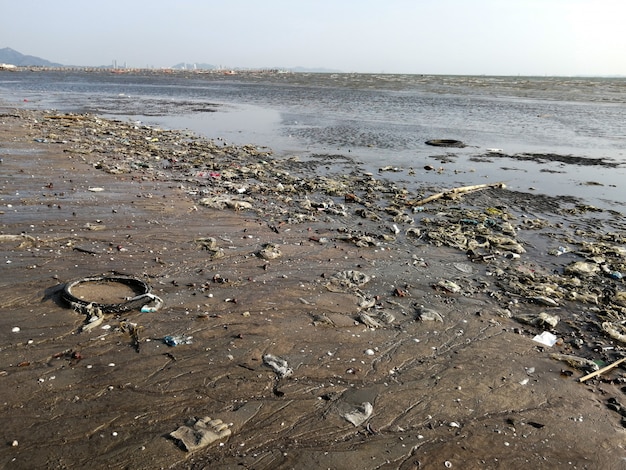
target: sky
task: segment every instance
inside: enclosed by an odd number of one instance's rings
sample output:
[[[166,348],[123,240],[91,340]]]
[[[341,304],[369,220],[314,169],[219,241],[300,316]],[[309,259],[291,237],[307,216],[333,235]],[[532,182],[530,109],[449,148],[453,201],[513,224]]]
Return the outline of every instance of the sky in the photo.
[[[203,63],[230,68],[325,68],[344,72],[476,75],[554,75],[567,76],[626,75],[626,35],[623,22],[626,17],[626,1],[620,0],[179,0],[0,0],[0,48],[9,47],[21,53],[68,65],[96,66],[117,64],[132,67],[169,67],[179,63]]]

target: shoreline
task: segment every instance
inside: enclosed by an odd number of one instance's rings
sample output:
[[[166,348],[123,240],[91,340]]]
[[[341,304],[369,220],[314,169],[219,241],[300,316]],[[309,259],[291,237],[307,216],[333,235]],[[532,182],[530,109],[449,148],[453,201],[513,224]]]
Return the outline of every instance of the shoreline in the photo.
[[[423,185],[460,186],[482,181],[503,181],[516,190],[538,192],[553,196],[570,195],[584,198],[592,204],[607,209],[621,205],[626,199],[621,182],[624,176],[623,155],[619,131],[613,124],[622,121],[622,107],[593,101],[606,99],[621,87],[591,81],[589,86],[573,87],[570,95],[561,85],[571,86],[568,81],[544,84],[514,80],[446,80],[424,77],[408,79],[399,76],[388,80],[372,76],[376,99],[392,96],[391,105],[367,110],[367,95],[361,92],[363,76],[345,81],[333,76],[261,76],[250,80],[234,77],[188,78],[102,75],[98,78],[74,72],[67,76],[41,73],[16,75],[17,80],[5,82],[5,99],[28,98],[30,103],[16,106],[60,109],[64,112],[91,112],[105,116],[144,120],[171,129],[188,128],[207,137],[221,136],[241,146],[250,142],[266,145],[281,153],[338,153],[357,156],[367,170],[376,173],[381,160],[403,171],[386,176],[416,192]],[[280,99],[283,93],[296,92],[298,100],[307,98],[318,86],[328,91],[326,100],[301,110],[288,99]],[[465,150],[435,149],[424,144],[426,140],[449,136],[467,143]],[[335,116],[324,109],[334,109],[335,95],[355,112]],[[424,100],[441,104],[441,113],[420,112]],[[459,121],[456,107],[470,113],[472,119]],[[353,89],[357,94],[353,104],[344,94]],[[395,94],[398,89],[406,90],[408,95],[401,99]],[[93,95],[82,90],[83,81],[90,89],[95,86]],[[588,123],[589,113],[604,117]],[[386,124],[386,111],[395,116]],[[459,97],[467,93],[469,103]],[[407,106],[416,112],[402,111]],[[186,91],[189,84],[194,92]]]
[[[1,305],[6,314],[0,323],[5,439],[19,444],[0,449],[0,460],[16,469],[58,461],[60,466],[109,465],[118,468],[188,468],[246,466],[257,468],[322,467],[403,468],[445,464],[475,468],[563,465],[573,461],[572,468],[614,467],[623,455],[621,405],[607,406],[607,398],[623,403],[624,369],[616,369],[580,385],[575,379],[587,373],[551,356],[555,353],[608,363],[619,358],[624,345],[603,332],[602,323],[621,320],[623,281],[610,275],[626,271],[622,214],[570,201],[493,188],[416,205],[442,188],[432,187],[414,195],[375,174],[360,174],[351,158],[337,157],[303,161],[250,146],[234,147],[181,132],[160,130],[91,116],[7,108],[2,111],[3,235],[29,235],[33,243],[3,239],[2,287],[11,290]],[[113,270],[144,279],[166,303],[160,312],[106,317],[107,329],[78,333],[84,319],[59,301],[58,290],[69,280]],[[231,436],[187,454],[168,435],[192,417],[209,416],[229,424]],[[135,322],[144,329],[136,352],[119,323]],[[268,354],[285,360],[293,374],[284,377],[264,361]],[[543,331],[553,331],[562,342],[552,347],[541,346],[531,338]],[[169,334],[193,336],[193,343],[170,348],[160,340]],[[365,413],[371,404],[371,414],[358,426],[344,416]],[[571,271],[577,262],[585,263],[589,273]],[[553,328],[540,313],[560,317]],[[431,320],[421,306],[437,313]]]

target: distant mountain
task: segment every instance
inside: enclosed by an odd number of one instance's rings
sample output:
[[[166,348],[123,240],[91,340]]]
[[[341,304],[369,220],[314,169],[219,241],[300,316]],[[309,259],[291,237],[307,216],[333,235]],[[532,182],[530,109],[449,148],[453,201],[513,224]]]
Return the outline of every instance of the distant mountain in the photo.
[[[62,64],[54,63],[38,57],[22,54],[19,52],[7,47],[7,48],[0,49],[0,63],[9,64],[19,66],[42,66],[57,67],[62,66]]]

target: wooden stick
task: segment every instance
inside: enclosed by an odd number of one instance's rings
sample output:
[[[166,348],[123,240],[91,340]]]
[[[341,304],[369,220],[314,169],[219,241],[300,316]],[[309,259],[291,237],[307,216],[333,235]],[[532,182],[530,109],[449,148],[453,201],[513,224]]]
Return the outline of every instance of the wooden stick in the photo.
[[[457,195],[464,194],[478,190],[486,189],[491,188],[504,188],[507,186],[505,184],[500,182],[501,183],[483,184],[460,187],[455,188],[438,193],[437,193],[426,198],[418,201],[409,201],[408,204],[417,206],[422,205],[435,200],[453,195]]]
[[[615,367],[625,361],[626,361],[626,357],[624,357],[604,367],[585,376],[580,378],[579,381],[583,382],[591,378],[601,374]]]

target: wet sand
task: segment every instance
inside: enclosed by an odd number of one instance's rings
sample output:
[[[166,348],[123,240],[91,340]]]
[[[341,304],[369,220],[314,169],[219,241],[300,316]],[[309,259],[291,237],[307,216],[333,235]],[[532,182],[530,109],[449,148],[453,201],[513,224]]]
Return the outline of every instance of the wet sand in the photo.
[[[624,346],[601,330],[602,311],[621,312],[608,301],[586,303],[559,296],[558,306],[542,305],[527,289],[575,259],[547,255],[550,247],[576,235],[598,242],[601,234],[620,233],[625,224],[619,212],[596,212],[577,201],[555,200],[495,188],[429,203],[416,212],[407,201],[433,194],[436,188],[424,188],[423,195],[407,195],[375,174],[365,177],[345,158],[303,162],[268,154],[265,149],[236,149],[178,133],[163,133],[119,123],[112,127],[93,117],[57,118],[34,111],[3,109],[0,118],[2,194],[2,291],[0,325],[0,367],[2,436],[0,461],[5,468],[331,468],[335,469],[494,468],[623,468],[626,456],[621,407],[625,377],[621,367],[581,384],[577,379],[587,373],[551,357],[552,353],[572,354],[607,363],[620,358]],[[165,303],[157,312],[108,314],[98,328],[81,332],[86,316],[67,307],[60,295],[66,281],[111,272],[143,279]],[[509,211],[524,250],[519,259],[508,250],[477,248],[469,252],[423,235],[432,222],[456,210],[485,212],[488,208]],[[228,424],[231,434],[191,453],[169,434],[193,418],[217,418]],[[556,313],[562,320],[555,328],[519,323],[516,314]],[[562,339],[553,347],[542,346],[532,338],[547,329]],[[612,292],[620,292],[622,280],[599,276],[593,283]],[[284,359],[292,373],[284,374],[267,364],[268,355]],[[419,305],[437,312],[443,321],[419,319]],[[167,335],[189,338],[190,343],[172,347],[162,341]],[[546,226],[522,229],[527,220],[546,220]],[[398,215],[398,206],[417,220],[412,224]],[[372,413],[356,426],[350,420],[368,410]],[[611,244],[623,247],[623,239],[615,235]],[[135,324],[135,338],[123,325]],[[269,243],[275,254],[262,256]],[[618,255],[611,266],[624,266]]]

